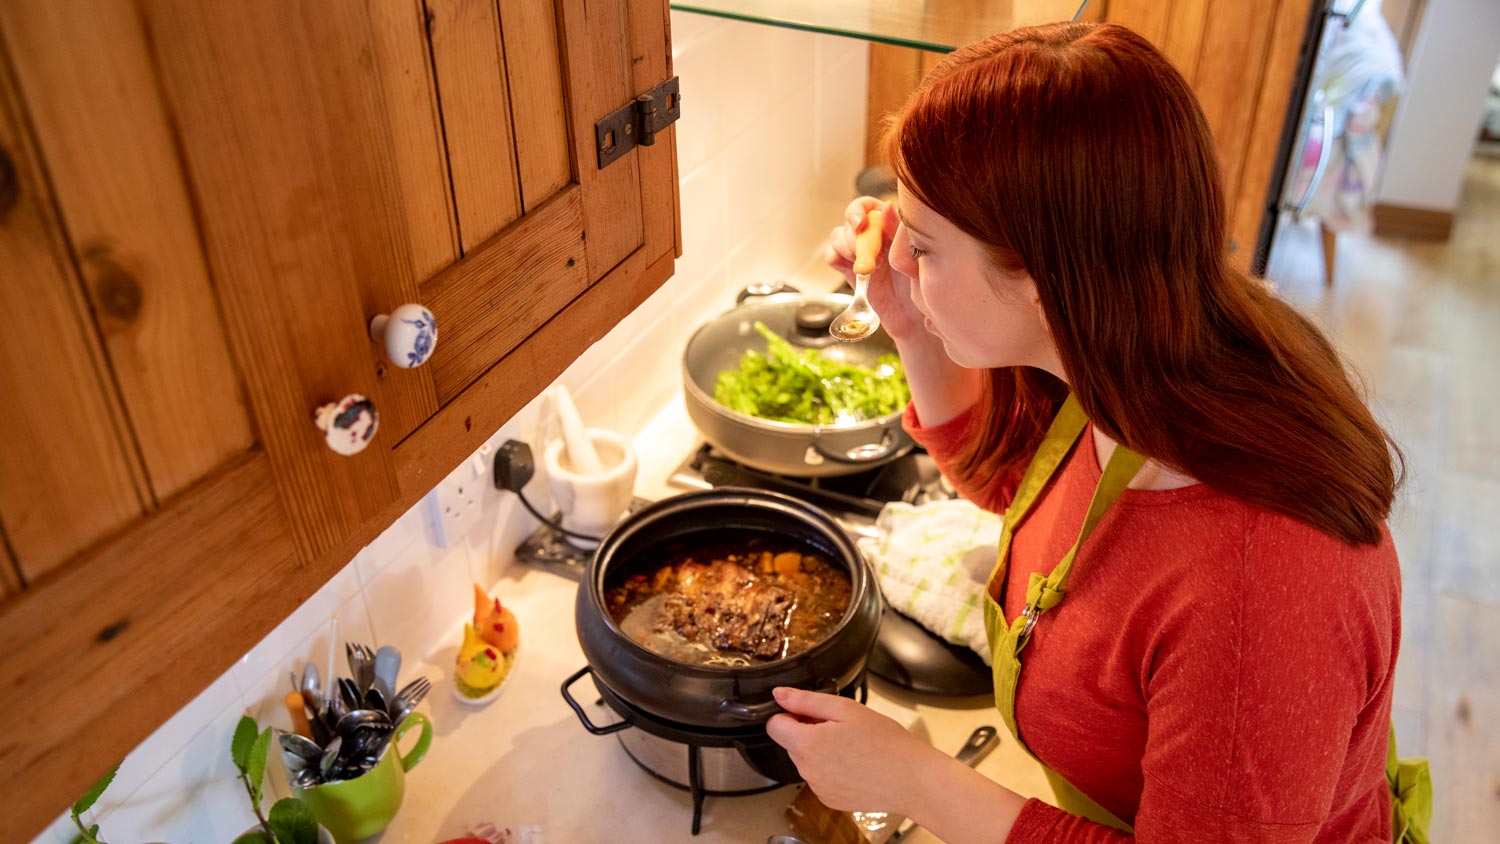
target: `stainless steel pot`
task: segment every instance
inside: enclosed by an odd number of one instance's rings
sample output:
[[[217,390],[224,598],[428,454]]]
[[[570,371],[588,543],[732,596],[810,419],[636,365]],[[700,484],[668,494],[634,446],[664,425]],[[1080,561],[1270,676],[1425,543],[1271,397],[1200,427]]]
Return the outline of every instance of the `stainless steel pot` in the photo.
[[[850,295],[782,293],[744,298],[741,304],[699,328],[688,341],[683,360],[684,393],[689,417],[708,442],[728,456],[748,466],[770,473],[803,477],[820,477],[853,473],[894,460],[911,450],[913,442],[901,427],[901,411],[857,423],[823,426],[780,422],[749,416],[718,403],[713,396],[718,373],[738,367],[742,354],[748,350],[766,351],[766,341],[753,327],[758,320],[796,345],[823,348],[827,356],[872,368],[881,355],[896,353],[895,344],[883,330],[859,343],[839,343],[828,336],[827,325],[851,300]]]

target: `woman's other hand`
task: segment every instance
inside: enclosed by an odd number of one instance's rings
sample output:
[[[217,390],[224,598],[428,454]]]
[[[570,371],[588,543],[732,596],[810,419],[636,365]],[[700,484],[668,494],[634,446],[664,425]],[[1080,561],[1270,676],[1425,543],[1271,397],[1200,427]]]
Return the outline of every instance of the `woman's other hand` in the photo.
[[[876,268],[871,275],[868,297],[888,334],[898,341],[918,336],[924,332],[923,315],[915,308],[910,293],[910,279],[892,267],[887,256],[899,225],[899,219],[893,204],[865,195],[852,201],[845,210],[846,222],[832,231],[825,257],[828,264],[843,274],[850,285],[854,284],[853,264],[856,237],[870,211],[876,209],[883,210],[883,235]]]
[[[914,808],[913,769],[922,757],[938,751],[909,733],[899,723],[855,701],[839,696],[783,687],[774,689],[775,699],[787,712],[773,716],[767,724],[767,734],[787,751],[798,770],[822,803],[837,811],[887,811],[909,816]]]

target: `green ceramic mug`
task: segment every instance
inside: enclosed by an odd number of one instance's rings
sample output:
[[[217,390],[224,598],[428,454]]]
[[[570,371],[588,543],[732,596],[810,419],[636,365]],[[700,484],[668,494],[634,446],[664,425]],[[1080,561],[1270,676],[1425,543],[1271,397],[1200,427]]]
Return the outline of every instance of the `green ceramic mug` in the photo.
[[[404,795],[404,774],[419,763],[429,748],[432,736],[431,722],[421,713],[411,713],[399,726],[375,767],[355,779],[326,783],[305,789],[293,787],[294,795],[307,803],[319,823],[330,831],[339,844],[363,840],[383,832],[399,811]],[[402,755],[396,743],[415,725],[421,725],[421,735],[409,753]]]

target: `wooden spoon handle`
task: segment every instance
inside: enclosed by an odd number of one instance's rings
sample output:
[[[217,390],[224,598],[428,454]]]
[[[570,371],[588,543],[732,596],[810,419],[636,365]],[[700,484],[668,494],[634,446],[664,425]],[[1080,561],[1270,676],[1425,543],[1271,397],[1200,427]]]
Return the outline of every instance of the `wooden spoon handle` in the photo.
[[[855,254],[853,269],[857,275],[867,275],[873,272],[878,262],[879,253],[883,243],[883,209],[873,209],[866,215],[864,226],[856,235]]]
[[[307,718],[304,707],[304,697],[296,691],[286,693],[284,701],[293,725],[293,732],[308,738],[312,737],[311,726]]]

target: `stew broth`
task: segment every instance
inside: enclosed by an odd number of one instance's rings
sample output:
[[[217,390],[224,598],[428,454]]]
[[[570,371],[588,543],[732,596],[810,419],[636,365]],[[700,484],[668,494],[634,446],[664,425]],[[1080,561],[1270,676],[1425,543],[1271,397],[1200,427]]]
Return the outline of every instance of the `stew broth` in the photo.
[[[629,638],[654,652],[682,663],[727,667],[746,667],[802,654],[828,636],[847,611],[853,589],[847,571],[810,545],[763,533],[745,532],[708,543],[684,543],[661,556],[632,566],[605,591],[605,603],[612,618]]]

